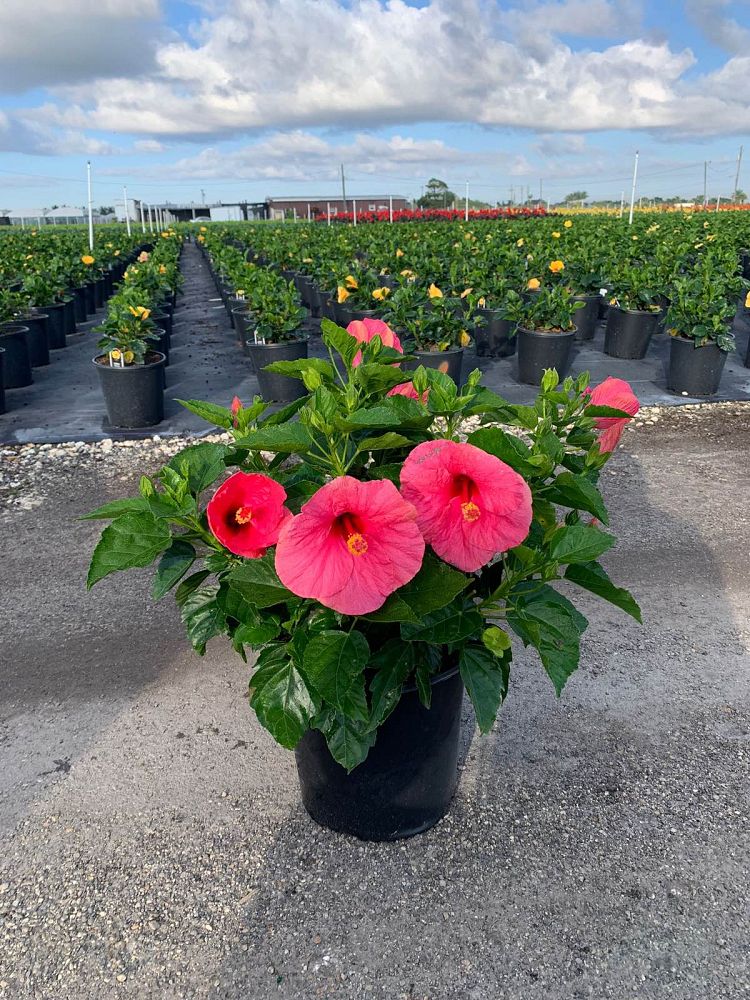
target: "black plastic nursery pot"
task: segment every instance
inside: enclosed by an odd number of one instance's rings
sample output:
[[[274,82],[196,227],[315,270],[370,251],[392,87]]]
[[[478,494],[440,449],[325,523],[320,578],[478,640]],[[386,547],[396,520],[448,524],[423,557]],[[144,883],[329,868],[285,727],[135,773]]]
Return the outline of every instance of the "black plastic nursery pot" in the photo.
[[[48,337],[48,316],[44,313],[36,312],[23,317],[23,325],[27,327],[29,331],[27,338],[31,367],[39,367],[49,365],[50,361]]]
[[[402,363],[402,369],[415,371],[420,365],[426,368],[436,369],[450,376],[457,385],[461,386],[462,366],[464,348],[455,348],[445,351],[426,351],[414,350],[415,361]]]
[[[473,335],[478,356],[487,357],[508,357],[514,355],[516,347],[515,324],[500,317],[493,309],[481,308],[476,310],[476,315],[484,320],[484,325],[474,327]]]
[[[7,389],[24,387],[33,384],[28,341],[29,329],[25,325],[15,324],[5,324],[0,327],[0,347],[4,348],[3,387]]]
[[[255,316],[246,308],[233,310],[234,326],[237,336],[237,341],[242,348],[244,354],[250,356],[248,341],[248,337],[252,343],[255,326]]]
[[[308,357],[308,338],[304,339],[277,343],[260,344],[246,341],[248,355],[251,359],[258,380],[260,394],[264,400],[284,403],[293,401],[305,395],[307,391],[301,380],[265,371],[264,367],[278,361],[294,361]]]
[[[610,356],[622,359],[642,359],[645,355],[652,337],[656,329],[661,315],[659,311],[628,310],[610,306],[606,323],[604,351]]]
[[[457,786],[463,683],[456,667],[433,678],[430,710],[422,705],[415,687],[405,687],[398,705],[378,731],[376,741],[364,762],[349,773],[332,758],[321,732],[312,729],[303,736],[295,751],[302,801],[308,813],[317,823],[332,830],[372,841],[391,841],[415,835],[435,825],[447,812]]]
[[[85,285],[72,289],[74,313],[76,323],[83,323],[87,320],[86,292]]]
[[[4,385],[4,360],[5,352],[4,348],[0,347],[0,414],[5,413],[6,411]]]
[[[670,340],[670,352],[668,382],[668,388],[673,391],[693,397],[713,396],[718,390],[727,354],[714,341],[697,348],[694,339],[672,336]]]
[[[565,332],[543,331],[533,331],[519,326],[517,333],[518,343],[517,347],[518,357],[518,378],[521,383],[539,386],[546,368],[555,368],[561,380],[567,375],[570,365],[571,351],[576,334],[575,329]]]
[[[104,306],[106,299],[106,295],[105,282],[103,278],[100,278],[93,282],[94,288],[94,298],[95,306],[97,310]]]
[[[131,429],[156,425],[162,421],[164,416],[163,386],[165,358],[163,354],[155,352],[147,356],[147,364],[122,367],[110,367],[105,354],[91,360],[98,372],[109,423],[114,427]]]
[[[48,317],[47,332],[49,348],[53,350],[61,349],[66,347],[65,322],[65,303],[56,303],[41,307],[43,311]]]
[[[583,308],[576,311],[573,315],[573,322],[576,328],[575,340],[580,341],[588,341],[593,339],[599,318],[599,308],[601,296],[597,295],[579,295],[574,297],[574,301],[584,303]]]
[[[173,331],[173,318],[171,313],[170,313],[160,309],[152,312],[150,317],[160,329],[164,330],[170,343]]]
[[[63,304],[63,332],[65,336],[76,334],[76,317],[75,306],[73,298],[69,297],[64,300]]]
[[[84,292],[86,311],[87,315],[92,315],[97,311],[95,288],[95,282],[91,281],[84,284]]]

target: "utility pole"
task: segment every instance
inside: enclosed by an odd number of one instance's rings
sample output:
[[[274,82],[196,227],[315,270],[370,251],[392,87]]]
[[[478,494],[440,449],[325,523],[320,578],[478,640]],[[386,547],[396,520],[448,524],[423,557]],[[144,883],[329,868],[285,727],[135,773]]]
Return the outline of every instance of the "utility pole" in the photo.
[[[543,181],[541,177],[539,180],[539,202],[542,203],[543,201]]]
[[[88,225],[89,247],[90,251],[93,252],[94,246],[93,214],[92,201],[91,170],[90,161],[87,161],[87,184],[88,206]]]
[[[142,230],[145,235],[146,229],[143,211],[143,202],[139,200],[139,214]]]
[[[130,238],[131,232],[128,200],[127,193],[127,189],[125,186],[123,189],[124,200],[125,216],[127,234]]]
[[[510,190],[510,204],[512,207],[515,201],[514,194],[514,187],[515,186],[511,185]]]
[[[200,188],[202,200],[202,204],[205,205],[206,201],[205,200],[205,190]]]
[[[733,199],[735,201],[737,201],[737,192],[739,189],[739,180],[743,151],[743,146],[741,145],[739,149],[737,161],[737,166],[735,180]]]
[[[623,218],[624,208],[624,202],[625,192],[624,189],[621,193],[620,210],[619,214],[619,218]]]
[[[707,194],[707,175],[708,161],[704,161],[704,195],[703,202],[704,210],[707,206],[708,199]]]
[[[467,179],[465,186],[465,221],[468,222],[469,218],[469,183]]]
[[[629,218],[629,225],[632,225],[634,213],[634,208],[635,196],[637,181],[637,176],[639,157],[639,151],[636,151],[635,156],[634,168],[631,195]]]
[[[347,210],[346,192],[344,167],[343,163],[340,165],[341,181],[342,189],[343,211],[346,212]]]

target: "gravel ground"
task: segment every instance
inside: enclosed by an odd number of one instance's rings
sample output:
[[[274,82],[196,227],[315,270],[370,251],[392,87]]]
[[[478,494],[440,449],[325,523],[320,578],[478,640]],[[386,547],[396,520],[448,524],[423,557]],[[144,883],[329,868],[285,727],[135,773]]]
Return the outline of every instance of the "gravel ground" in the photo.
[[[293,760],[256,724],[244,700],[247,670],[216,642],[200,661],[188,648],[173,605],[148,601],[148,570],[110,578],[88,596],[83,587],[87,560],[100,525],[73,520],[94,505],[135,490],[139,474],[159,466],[182,442],[162,440],[0,448],[0,591],[2,687],[0,706],[0,997],[38,1000],[341,998],[384,1000],[551,1000],[661,998],[738,1000],[750,996],[747,892],[750,690],[747,497],[750,405],[734,404],[644,409],[603,477],[620,543],[607,560],[615,579],[633,590],[644,608],[644,626],[588,598],[580,603],[590,620],[581,669],[558,702],[534,657],[517,649],[512,693],[491,736],[467,738],[460,789],[448,817],[431,832],[394,845],[366,844],[317,828],[299,806]]]

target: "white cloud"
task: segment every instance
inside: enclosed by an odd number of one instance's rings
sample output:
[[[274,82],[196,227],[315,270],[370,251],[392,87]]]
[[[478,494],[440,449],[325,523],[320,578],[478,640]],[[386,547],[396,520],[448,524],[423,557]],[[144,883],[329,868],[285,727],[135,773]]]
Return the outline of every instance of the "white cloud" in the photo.
[[[689,18],[695,23],[707,40],[728,52],[739,53],[747,50],[750,43],[750,30],[740,24],[726,13],[729,6],[729,0],[685,0],[685,11]]]
[[[429,121],[454,121],[564,133],[617,129],[647,129],[701,136],[737,132],[750,118],[749,89],[726,85],[740,70],[730,64],[696,82],[684,78],[696,61],[691,50],[673,51],[668,44],[640,37],[640,8],[636,0],[538,0],[529,7],[507,9],[487,0],[431,0],[425,7],[412,7],[399,0],[354,0],[346,5],[336,0],[228,0],[204,5],[204,16],[184,38],[177,38],[158,49],[155,69],[57,89],[56,100],[27,112],[37,122],[69,129],[125,132],[154,142],[168,137],[218,140],[252,132],[338,127],[360,130]],[[576,51],[560,39],[568,33],[596,38],[625,37],[626,41]],[[156,17],[156,0],[134,0],[127,9],[147,10]],[[111,0],[105,0],[105,14],[122,9]],[[22,0],[9,0],[16,9]],[[57,0],[41,1],[59,7]]]
[[[133,143],[133,148],[135,152],[144,153],[157,153],[162,152],[166,149],[165,145],[157,140],[151,139],[144,140],[138,140]]]
[[[35,87],[89,81],[104,77],[139,74],[155,68],[153,29],[160,16],[159,0],[52,0],[3,0],[0,4],[0,91],[19,93]]]

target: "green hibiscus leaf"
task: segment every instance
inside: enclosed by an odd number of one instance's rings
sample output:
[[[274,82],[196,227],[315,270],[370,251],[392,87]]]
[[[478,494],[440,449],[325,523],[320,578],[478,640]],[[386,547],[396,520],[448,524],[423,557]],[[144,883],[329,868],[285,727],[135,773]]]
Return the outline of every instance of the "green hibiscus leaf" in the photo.
[[[580,655],[580,638],[588,622],[565,597],[546,585],[539,587],[536,581],[527,581],[515,589],[510,596],[507,617],[508,624],[527,646],[532,644],[536,649],[559,697],[568,678],[578,667]]]
[[[395,592],[394,597],[407,604],[418,617],[434,612],[450,603],[468,586],[473,579],[454,569],[427,552],[419,572],[411,581]]]
[[[327,706],[316,720],[316,724],[324,736],[330,753],[340,765],[350,772],[365,760],[376,739],[376,732],[369,729],[366,723],[351,719],[342,712],[338,712]]]
[[[640,607],[627,589],[618,587],[611,581],[603,567],[596,562],[592,562],[569,565],[565,572],[565,578],[608,601],[614,605],[620,608],[639,622],[642,620]]]
[[[87,589],[113,572],[149,565],[159,553],[169,546],[171,539],[169,527],[162,521],[156,519],[149,513],[144,511],[124,514],[118,517],[103,531],[100,539],[93,552],[87,578]]]
[[[511,657],[510,648],[503,649],[501,655],[496,655],[483,645],[470,643],[461,650],[459,660],[459,670],[466,689],[474,708],[480,731],[485,734],[491,730],[498,711],[508,691]]]
[[[369,658],[369,646],[363,634],[359,632],[324,631],[311,638],[304,651],[304,670],[312,685],[325,700],[338,711],[354,721],[369,723],[369,716],[364,681],[364,670]]]
[[[224,632],[226,627],[226,621],[224,612],[218,597],[219,589],[216,585],[198,586],[189,594],[182,605],[181,612],[183,622],[186,628],[189,639],[195,650],[202,656],[205,651],[205,647],[208,640]]]
[[[175,539],[163,555],[157,567],[152,586],[152,595],[155,600],[159,600],[175,586],[195,561],[196,553],[193,545],[180,539]]]
[[[167,466],[187,480],[190,492],[196,495],[214,483],[225,470],[225,456],[228,449],[223,445],[204,442],[199,444],[190,446],[184,449],[171,459]]]
[[[439,645],[460,642],[480,632],[484,623],[480,612],[472,605],[460,600],[452,603],[433,612],[423,615],[423,621],[418,625],[405,623],[401,627],[402,636],[406,641],[423,642]]]
[[[375,672],[370,682],[371,708],[369,728],[373,730],[378,728],[396,707],[400,698],[403,685],[414,667],[414,647],[410,644],[406,644],[397,639],[390,639],[372,658],[369,665]]]
[[[293,749],[310,725],[312,719],[320,709],[320,702],[315,693],[309,687],[284,645],[276,644],[266,648],[260,653],[250,686],[250,703],[262,725],[267,729],[278,743],[288,749]]]
[[[573,509],[586,511],[594,515],[604,524],[609,524],[608,514],[601,494],[595,485],[583,475],[576,475],[568,471],[560,474],[544,491],[544,497],[550,502]]]
[[[615,541],[614,537],[593,526],[581,525],[563,525],[554,531],[549,540],[549,554],[551,559],[563,564],[588,562],[596,559],[611,547]]]
[[[263,557],[248,560],[231,570],[227,577],[227,582],[235,590],[250,604],[258,608],[265,608],[294,598],[293,594],[283,586],[275,570],[273,553],[267,552]]]

